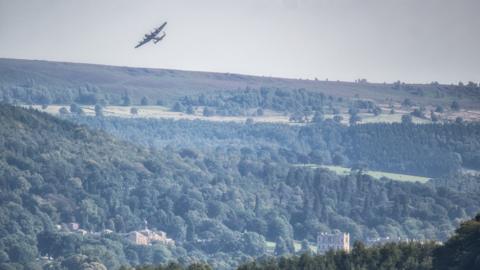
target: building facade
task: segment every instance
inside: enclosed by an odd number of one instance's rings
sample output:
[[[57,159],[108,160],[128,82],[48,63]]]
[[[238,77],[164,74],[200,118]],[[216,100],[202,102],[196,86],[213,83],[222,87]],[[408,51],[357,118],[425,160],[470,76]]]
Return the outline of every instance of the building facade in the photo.
[[[168,238],[165,232],[161,231],[154,231],[147,229],[139,231],[133,231],[127,234],[127,239],[134,244],[139,245],[148,245],[157,243],[167,245],[175,245],[175,241],[172,239]]]
[[[136,231],[133,231],[127,234],[127,239],[132,243],[138,245],[148,245],[149,243],[149,241],[147,237],[141,233]]]
[[[332,233],[328,233],[324,232],[320,233],[317,237],[317,253],[324,254],[330,250],[338,251],[342,251],[349,252],[350,250],[350,237],[349,233],[344,233],[337,230]]]

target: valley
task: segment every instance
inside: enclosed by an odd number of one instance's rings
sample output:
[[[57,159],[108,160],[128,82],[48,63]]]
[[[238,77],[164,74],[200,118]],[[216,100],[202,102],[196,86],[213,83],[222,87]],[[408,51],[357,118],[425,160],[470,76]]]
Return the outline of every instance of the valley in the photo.
[[[436,85],[438,96],[432,85],[382,85],[366,83],[324,82],[254,77],[235,75],[7,60],[0,60],[0,68],[9,73],[0,74],[0,110],[1,130],[0,187],[2,191],[0,254],[2,266],[39,265],[46,269],[80,264],[111,269],[148,264],[165,265],[172,261],[184,266],[201,261],[216,269],[232,269],[263,256],[287,256],[321,250],[321,235],[326,238],[348,235],[348,247],[357,250],[356,242],[364,242],[374,251],[377,245],[393,245],[400,250],[409,245],[430,250],[434,248],[420,243],[446,241],[460,224],[480,211],[480,151],[480,132],[475,89]],[[413,91],[424,91],[424,98],[417,98]],[[74,229],[64,229],[65,224],[77,224]],[[382,91],[385,95],[380,98],[371,91]],[[81,75],[83,79],[77,82],[69,78]],[[162,89],[168,81],[173,90]],[[460,92],[452,96],[450,87]]]

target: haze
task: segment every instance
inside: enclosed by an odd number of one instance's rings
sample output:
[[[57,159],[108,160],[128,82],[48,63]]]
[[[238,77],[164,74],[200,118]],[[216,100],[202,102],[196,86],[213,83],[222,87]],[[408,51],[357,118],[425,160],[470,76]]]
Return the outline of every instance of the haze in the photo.
[[[12,1],[0,0],[0,57],[47,60],[190,70],[226,72],[291,78],[343,80],[352,81],[361,77],[376,82],[392,81],[457,83],[459,81],[480,81],[480,56],[478,50],[480,35],[480,2],[473,0],[448,1],[444,0],[366,0],[306,0],[302,1],[248,0],[237,1],[215,0],[193,1],[180,0],[162,1],[109,1],[78,0]],[[164,21],[168,21],[166,39],[157,45],[149,44],[139,49],[133,48],[143,35]]]

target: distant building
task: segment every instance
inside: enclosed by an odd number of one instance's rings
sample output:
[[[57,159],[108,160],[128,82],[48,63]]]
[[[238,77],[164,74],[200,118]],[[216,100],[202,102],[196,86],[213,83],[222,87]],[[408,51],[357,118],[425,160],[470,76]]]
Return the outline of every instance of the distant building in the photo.
[[[322,232],[317,237],[317,253],[323,254],[330,250],[339,251],[341,250],[346,252],[350,252],[350,238],[349,233],[343,233],[337,230],[332,233],[328,233]]]
[[[146,228],[146,229],[139,231],[133,231],[127,234],[127,239],[134,244],[139,245],[148,245],[156,243],[158,243],[166,245],[175,245],[175,241],[172,239],[168,238],[165,232],[161,231],[153,231]]]
[[[148,238],[144,235],[142,233],[135,231],[133,231],[127,234],[127,239],[134,244],[139,245],[148,245],[149,243]]]

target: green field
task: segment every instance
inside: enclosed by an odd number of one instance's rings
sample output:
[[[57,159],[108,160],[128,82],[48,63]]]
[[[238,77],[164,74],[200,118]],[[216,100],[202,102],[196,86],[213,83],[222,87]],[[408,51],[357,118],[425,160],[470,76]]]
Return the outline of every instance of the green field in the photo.
[[[428,182],[430,178],[426,177],[410,175],[393,173],[379,171],[365,170],[364,169],[364,173],[373,177],[379,179],[383,177],[398,181],[409,182],[417,182],[424,183]],[[351,169],[349,168],[338,166],[328,165],[306,164],[304,165],[295,165],[297,166],[306,167],[314,169],[319,168],[325,168],[335,172],[340,175],[347,175],[351,173]]]
[[[289,117],[277,112],[268,111],[262,116],[222,116],[216,115],[207,117],[198,112],[192,115],[180,112],[175,112],[164,106],[107,106],[103,111],[104,116],[111,117],[134,118],[157,118],[179,120],[197,120],[221,122],[233,122],[244,123],[249,118],[253,119],[254,122],[267,123],[298,124],[289,122]],[[35,109],[55,115],[59,115],[59,109],[63,107],[69,109],[68,105],[57,105],[49,105],[46,109],[42,109],[42,105],[36,105],[30,106]],[[91,116],[95,116],[94,106],[90,105],[80,105],[86,115]],[[135,115],[130,112],[131,108],[135,108],[139,110]]]
[[[400,113],[392,114],[384,113],[377,116],[375,116],[371,114],[361,114],[359,115],[363,118],[362,119],[360,123],[364,124],[369,123],[401,123],[402,116],[405,114],[409,114],[409,112],[403,112],[405,113]],[[424,119],[416,117],[412,117],[412,122],[416,124],[423,124],[434,123],[428,119]]]

